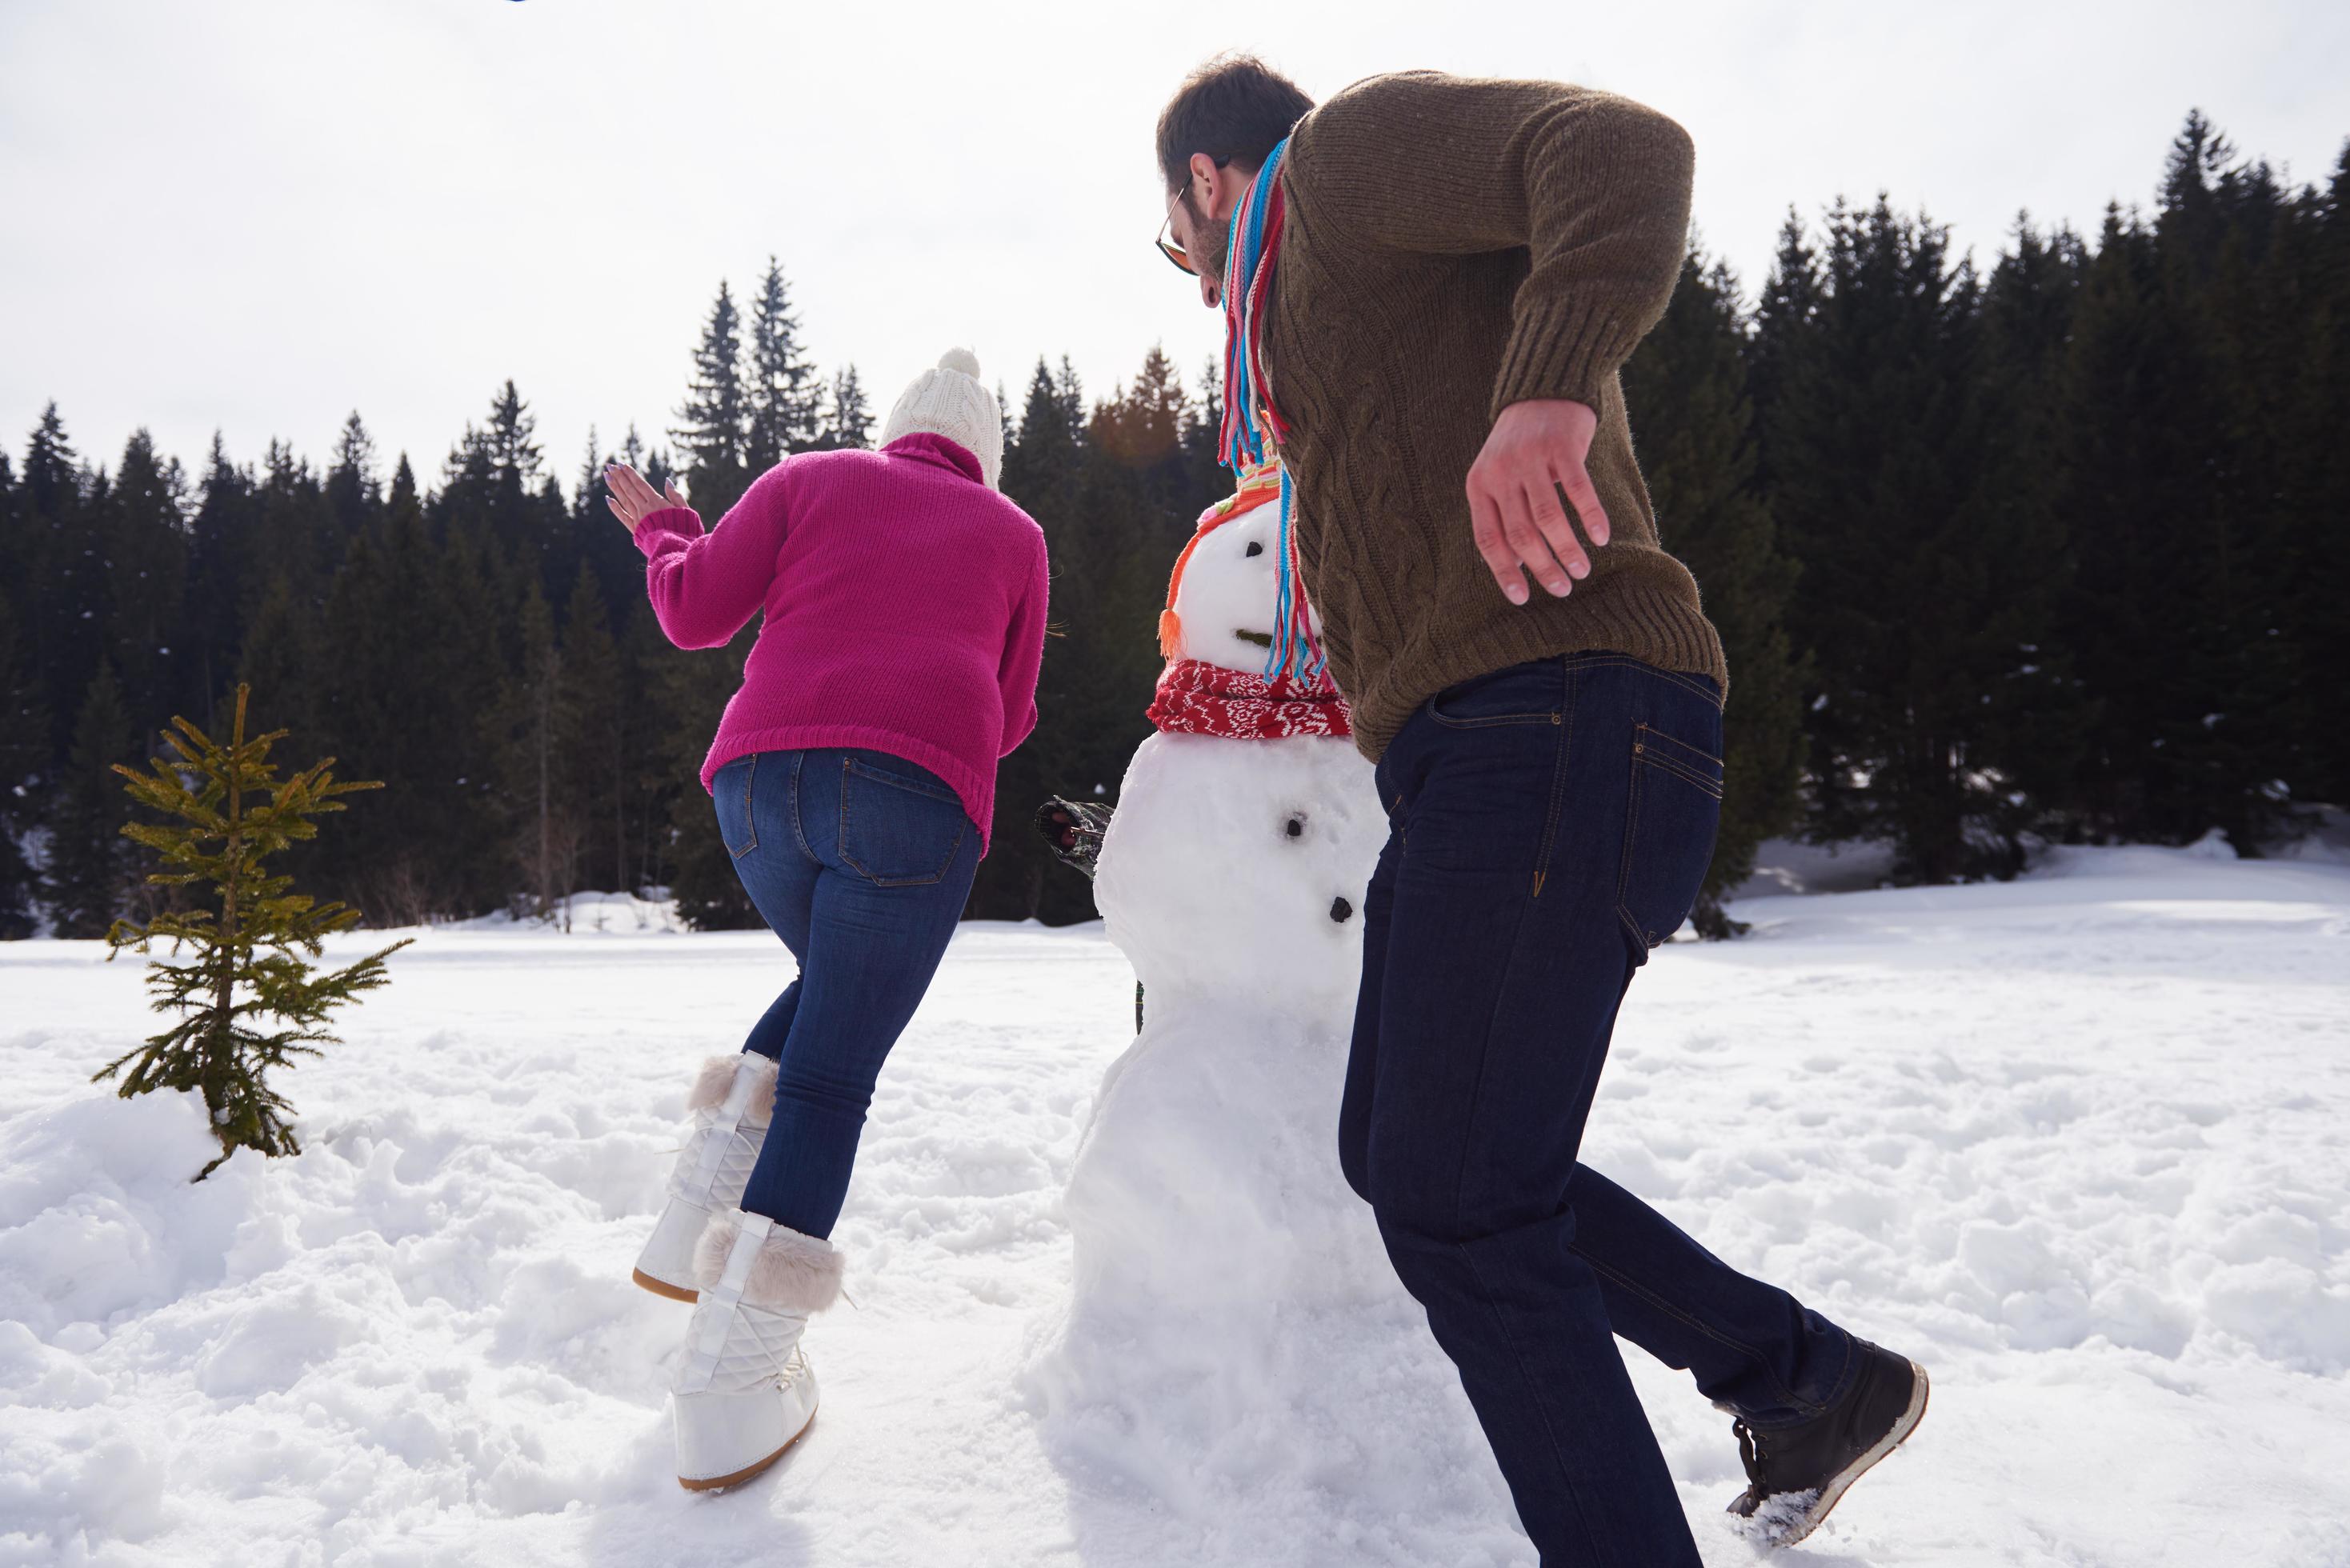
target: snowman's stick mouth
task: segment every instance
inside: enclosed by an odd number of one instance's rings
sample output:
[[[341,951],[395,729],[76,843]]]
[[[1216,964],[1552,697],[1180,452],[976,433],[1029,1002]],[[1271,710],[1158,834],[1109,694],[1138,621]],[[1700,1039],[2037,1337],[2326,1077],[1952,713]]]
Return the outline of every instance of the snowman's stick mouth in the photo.
[[[1271,648],[1273,640],[1271,634],[1243,629],[1236,629],[1234,634],[1236,639],[1267,649]]]

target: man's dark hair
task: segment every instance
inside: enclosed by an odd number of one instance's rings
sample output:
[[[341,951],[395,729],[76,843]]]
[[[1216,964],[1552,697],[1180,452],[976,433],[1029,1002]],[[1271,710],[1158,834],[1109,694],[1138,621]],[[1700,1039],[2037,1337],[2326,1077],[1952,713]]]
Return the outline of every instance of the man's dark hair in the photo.
[[[1169,193],[1189,185],[1188,163],[1192,154],[1206,154],[1217,164],[1238,163],[1245,171],[1254,171],[1315,104],[1293,81],[1250,55],[1226,54],[1208,61],[1189,76],[1163,109],[1157,127],[1157,151]]]

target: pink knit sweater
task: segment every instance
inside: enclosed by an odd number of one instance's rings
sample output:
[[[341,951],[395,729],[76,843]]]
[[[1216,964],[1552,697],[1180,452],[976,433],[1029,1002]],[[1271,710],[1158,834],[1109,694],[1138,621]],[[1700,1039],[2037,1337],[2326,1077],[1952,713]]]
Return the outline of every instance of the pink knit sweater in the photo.
[[[1045,545],[1040,528],[1018,505],[985,485],[977,458],[959,444],[931,434],[914,434],[877,452],[842,451],[795,455],[769,469],[707,535],[691,508],[662,508],[639,520],[634,538],[648,559],[647,589],[661,629],[681,649],[723,647],[758,611],[766,616],[700,774],[704,789],[723,763],[752,752],[820,747],[869,748],[929,768],[955,790],[987,844],[997,763],[1032,732],[1048,593]]]

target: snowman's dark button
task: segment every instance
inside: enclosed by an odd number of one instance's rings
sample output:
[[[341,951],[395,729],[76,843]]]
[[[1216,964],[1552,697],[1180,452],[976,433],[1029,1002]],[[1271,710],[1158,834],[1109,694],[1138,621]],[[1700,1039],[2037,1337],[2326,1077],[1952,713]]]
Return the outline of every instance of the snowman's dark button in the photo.
[[[1304,830],[1304,822],[1302,818],[1293,816],[1287,820],[1284,830],[1287,836],[1294,838],[1302,836]]]
[[[1264,549],[1261,542],[1251,541],[1247,545],[1244,552],[1244,556],[1252,557],[1261,555]]]
[[[1353,906],[1342,896],[1334,898],[1330,910],[1331,919],[1335,921],[1343,923],[1350,919],[1354,911]]]

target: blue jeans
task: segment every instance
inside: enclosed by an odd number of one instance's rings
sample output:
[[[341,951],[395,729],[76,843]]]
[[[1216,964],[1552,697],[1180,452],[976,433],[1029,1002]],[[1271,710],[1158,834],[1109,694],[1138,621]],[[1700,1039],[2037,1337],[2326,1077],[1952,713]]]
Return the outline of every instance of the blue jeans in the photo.
[[[813,1237],[828,1237],[839,1214],[873,1089],[883,1063],[928,989],[967,901],[982,851],[980,836],[952,789],[927,769],[885,753],[864,750],[813,749],[761,753],[730,761],[714,774],[712,790],[721,832],[743,887],[764,919],[798,961],[801,971],[754,1027],[744,1047],[777,1062],[775,1110],[740,1207]]]
[[[1545,1567],[1695,1568],[1700,1560],[1665,1463],[1625,1370],[1614,1334],[1693,1375],[1700,1391],[1763,1429],[1814,1417],[1843,1395],[1856,1369],[1851,1336],[1778,1289],[1740,1275],[1637,1198],[1576,1160],[1622,995],[1651,949],[1683,924],[1711,859],[1722,786],[1720,695],[1710,678],[1664,671],[1623,655],[1593,652],[1516,666],[1443,692],[1408,720],[1376,770],[1392,830],[1367,895],[1365,961],[1340,1124],[1340,1160],[1351,1186],[1370,1203],[1393,1264],[1457,1368]]]

